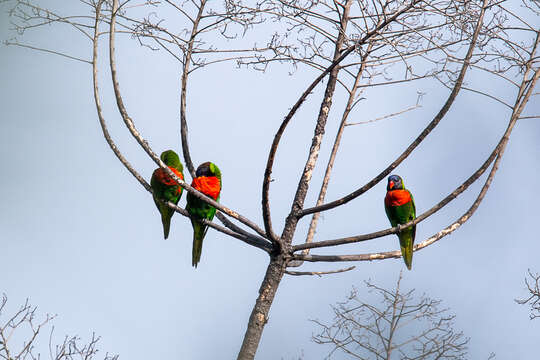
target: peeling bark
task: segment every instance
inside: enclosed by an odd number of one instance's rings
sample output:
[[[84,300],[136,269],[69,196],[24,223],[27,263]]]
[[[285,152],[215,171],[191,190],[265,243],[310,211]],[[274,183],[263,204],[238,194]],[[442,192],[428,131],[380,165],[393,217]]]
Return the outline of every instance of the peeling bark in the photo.
[[[244,338],[237,360],[249,360],[254,359],[260,340],[264,327],[268,321],[268,314],[278,287],[285,271],[285,260],[281,257],[272,258],[268,267],[263,281],[259,290],[259,295],[250,316],[247,329]]]

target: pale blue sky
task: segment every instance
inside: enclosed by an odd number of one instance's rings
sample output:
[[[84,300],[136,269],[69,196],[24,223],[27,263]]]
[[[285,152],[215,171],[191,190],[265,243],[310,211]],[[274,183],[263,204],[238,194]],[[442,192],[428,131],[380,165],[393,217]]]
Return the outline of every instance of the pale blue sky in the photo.
[[[1,93],[0,147],[2,167],[0,221],[0,288],[15,305],[27,297],[43,312],[58,313],[55,332],[88,336],[94,331],[102,336],[101,350],[120,354],[121,359],[227,359],[236,357],[268,260],[264,253],[214,231],[208,231],[199,268],[191,268],[191,225],[179,215],[174,216],[169,240],[163,241],[160,219],[151,197],[119,163],[103,139],[93,104],[90,66],[30,50],[3,46],[0,51]],[[514,303],[514,299],[525,295],[523,280],[528,267],[540,272],[537,200],[535,194],[540,176],[540,120],[531,118],[517,123],[492,187],[474,217],[457,232],[415,255],[412,271],[404,273],[404,286],[440,299],[457,315],[456,327],[470,337],[470,359],[480,359],[495,351],[498,359],[530,359],[535,356],[540,332],[540,321],[529,321],[527,309]],[[260,189],[268,150],[279,123],[314,75],[305,70],[288,77],[286,68],[272,68],[264,74],[222,64],[194,74],[190,83],[188,113],[192,157],[196,164],[212,159],[223,171],[222,202],[262,225],[260,210]],[[422,213],[455,188],[484,161],[506,127],[509,112],[497,104],[463,91],[444,121],[396,171],[414,193],[418,212]],[[420,81],[412,91],[401,88],[373,90],[352,118],[358,122],[401,109],[416,101],[416,90],[424,91],[423,107],[404,116],[346,130],[327,198],[335,199],[362,185],[396,157],[431,119],[446,98],[447,90]],[[330,305],[347,295],[351,287],[369,278],[379,284],[391,288],[404,266],[401,258],[383,261],[358,263],[355,271],[323,277],[285,277],[279,289],[257,354],[259,359],[291,359],[303,350],[307,359],[322,359],[327,350],[309,341],[315,328],[308,318],[331,319]],[[157,153],[171,147],[179,150],[179,80],[177,64],[168,57],[143,50],[131,41],[120,41],[117,52],[120,81],[128,110],[142,133]],[[271,192],[274,227],[281,230],[312,136],[312,120],[318,108],[320,87],[299,113],[284,138],[276,162]],[[360,199],[322,215],[316,241],[359,234],[389,227],[382,205],[386,185],[382,183]],[[129,135],[115,109],[107,72],[102,70],[103,105],[113,138],[135,167],[148,179],[155,166]],[[479,192],[478,183],[456,201],[417,227],[418,243],[458,218]],[[90,57],[90,44],[66,32],[44,32],[28,36],[33,42],[55,44]],[[365,243],[313,253],[356,253],[397,249],[397,239],[392,236]],[[335,111],[330,116],[320,164],[325,164],[341,112]],[[314,204],[323,170],[318,167],[306,204]],[[0,39],[9,38],[6,6],[1,4]],[[341,264],[305,264],[304,270],[335,269]],[[297,242],[303,239],[309,220],[305,217],[299,228]],[[346,100],[338,96],[334,103],[336,111]],[[537,101],[528,108],[540,110]]]

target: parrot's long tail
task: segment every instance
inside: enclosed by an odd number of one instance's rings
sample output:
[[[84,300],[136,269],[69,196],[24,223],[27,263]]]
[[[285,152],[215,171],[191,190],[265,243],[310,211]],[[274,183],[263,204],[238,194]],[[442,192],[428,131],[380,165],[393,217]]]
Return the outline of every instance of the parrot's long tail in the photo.
[[[193,239],[192,256],[192,265],[196,268],[201,259],[203,241],[207,228],[208,227],[197,221],[192,220],[192,223],[194,231]]]
[[[401,234],[400,239],[400,244],[402,256],[407,267],[410,271],[412,268],[413,245],[414,240],[412,234],[413,233],[407,232]]]
[[[169,235],[171,219],[173,214],[174,214],[174,210],[170,209],[166,205],[165,208],[160,208],[161,218],[163,226],[164,234],[164,239],[167,239]]]

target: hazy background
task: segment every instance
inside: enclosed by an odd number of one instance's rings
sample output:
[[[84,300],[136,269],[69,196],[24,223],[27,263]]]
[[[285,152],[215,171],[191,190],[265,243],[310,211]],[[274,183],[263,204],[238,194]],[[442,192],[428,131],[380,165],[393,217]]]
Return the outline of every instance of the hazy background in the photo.
[[[174,216],[169,240],[163,241],[160,219],[150,194],[122,167],[103,139],[93,102],[90,65],[26,49],[1,46],[0,51],[0,143],[2,176],[0,186],[0,292],[6,292],[12,309],[29,297],[41,313],[57,313],[56,335],[78,334],[87,340],[93,331],[102,336],[100,350],[120,354],[121,359],[235,359],[269,259],[262,251],[210,229],[204,243],[202,259],[197,269],[191,268],[191,225],[184,217]],[[538,353],[540,321],[529,321],[527,307],[517,305],[513,299],[527,295],[523,281],[528,267],[540,272],[537,191],[540,181],[540,120],[519,120],[490,191],[473,218],[455,233],[414,255],[413,270],[404,272],[403,286],[439,299],[457,315],[456,327],[470,337],[470,359],[483,359],[495,351],[498,359],[533,359]],[[221,202],[261,224],[260,192],[267,153],[280,122],[314,75],[302,68],[290,77],[287,68],[272,67],[265,73],[237,69],[229,63],[194,72],[188,91],[188,116],[192,157],[196,164],[211,159],[224,173]],[[397,170],[414,194],[419,214],[448,194],[483,163],[506,128],[509,112],[503,107],[471,93],[461,92],[452,110],[434,131]],[[264,359],[294,359],[303,351],[306,359],[322,359],[329,350],[309,341],[316,327],[308,319],[331,320],[331,304],[344,298],[353,285],[361,287],[366,278],[381,286],[392,287],[404,265],[400,258],[382,261],[357,263],[355,271],[322,277],[285,277],[278,291],[256,358]],[[139,130],[157,153],[170,147],[180,152],[179,123],[179,74],[177,64],[164,54],[148,52],[127,39],[117,44],[119,76],[126,105]],[[398,155],[430,120],[445,101],[448,91],[420,81],[412,89],[425,92],[422,108],[397,118],[347,128],[326,199],[333,200],[363,185]],[[282,140],[273,175],[271,199],[274,228],[280,232],[304,163],[321,94],[320,86],[296,117]],[[390,226],[383,210],[384,182],[357,200],[322,215],[315,241],[370,232]],[[147,180],[156,166],[130,137],[116,110],[105,66],[101,77],[103,107],[112,134],[121,150]],[[397,111],[416,102],[417,92],[397,87],[370,92],[350,120],[359,122]],[[479,193],[478,183],[456,201],[416,228],[418,243],[459,217]],[[33,44],[49,44],[90,58],[90,42],[67,31],[40,31],[27,37]],[[314,204],[345,98],[336,96],[319,162],[306,206]],[[358,253],[399,249],[396,236],[391,236],[373,241],[314,253]],[[10,38],[6,4],[0,4],[0,39]],[[302,271],[337,269],[351,264],[305,264]],[[296,243],[304,239],[309,219],[305,216],[297,233]],[[539,113],[539,102],[529,104],[529,113]]]

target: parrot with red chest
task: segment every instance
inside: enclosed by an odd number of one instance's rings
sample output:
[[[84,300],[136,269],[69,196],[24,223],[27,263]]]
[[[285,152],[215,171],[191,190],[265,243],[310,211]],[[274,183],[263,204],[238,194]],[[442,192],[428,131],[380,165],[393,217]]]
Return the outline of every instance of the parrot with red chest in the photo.
[[[405,188],[402,178],[397,175],[391,175],[388,177],[387,192],[384,201],[386,214],[393,228],[395,226],[408,223],[416,218],[416,212],[414,199],[410,191]],[[416,224],[407,228],[403,229],[397,234],[400,242],[402,256],[408,269],[411,270],[412,266],[413,247],[416,231]]]
[[[158,168],[153,173],[151,179],[151,187],[153,191],[153,195],[154,201],[160,213],[164,232],[164,238],[167,239],[169,234],[171,219],[175,211],[162,202],[171,202],[175,204],[179,202],[183,189],[176,181],[170,177],[164,169]],[[162,153],[160,158],[177,177],[183,180],[183,166],[177,154],[171,150],[167,150]]]
[[[192,266],[197,267],[201,257],[203,240],[209,227],[197,219],[212,220],[216,212],[216,208],[199,199],[194,195],[188,192],[186,209],[194,218],[191,219],[192,225],[194,232],[193,238],[192,259]],[[222,186],[221,173],[218,167],[213,162],[205,162],[196,169],[196,176],[193,180],[191,186],[202,193],[218,202],[219,202],[220,193]]]

